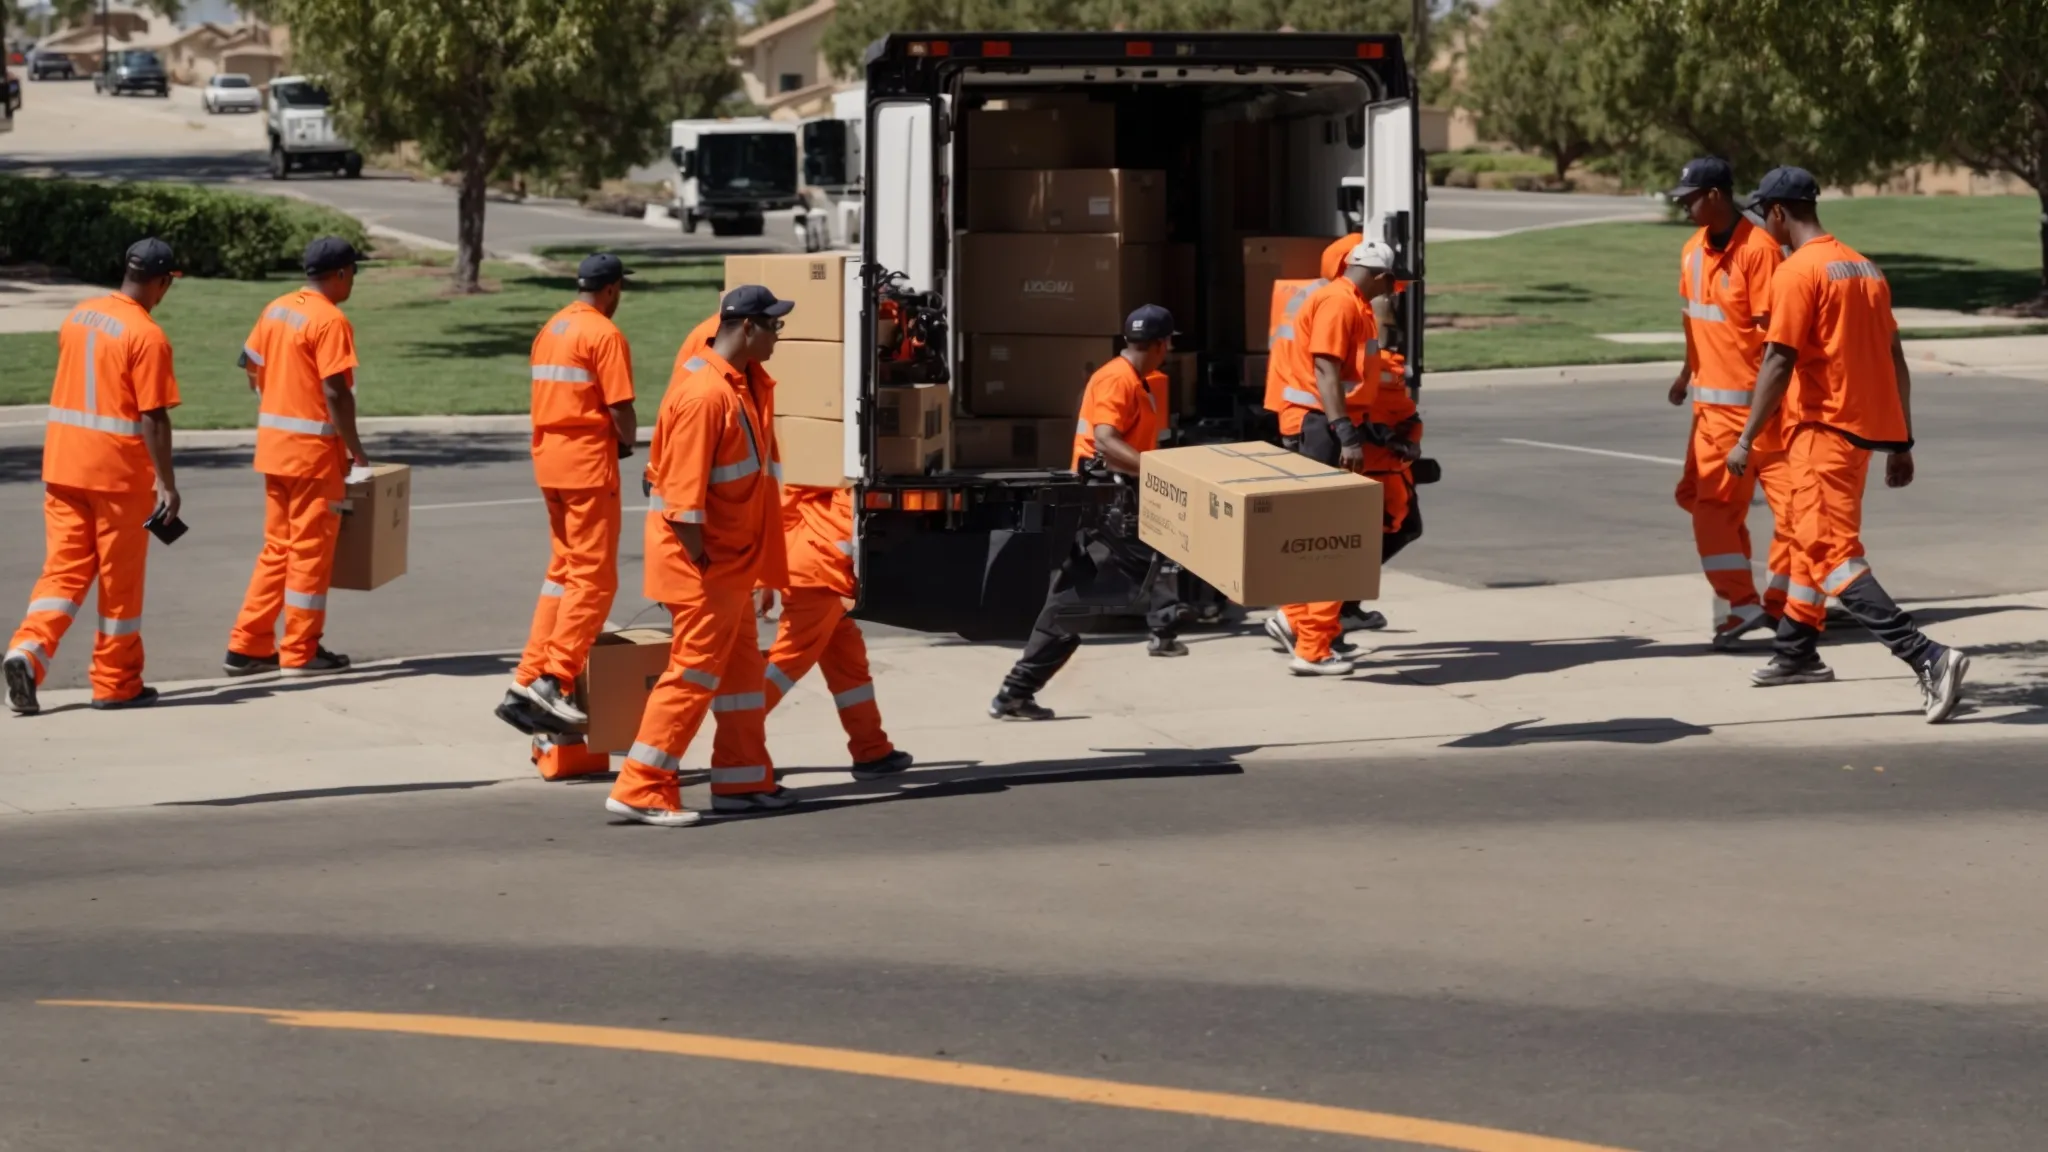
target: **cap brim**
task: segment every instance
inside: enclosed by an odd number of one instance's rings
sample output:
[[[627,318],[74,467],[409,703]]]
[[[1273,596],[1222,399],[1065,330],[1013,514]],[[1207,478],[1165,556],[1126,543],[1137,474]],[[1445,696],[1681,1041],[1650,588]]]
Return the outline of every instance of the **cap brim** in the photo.
[[[1664,193],[1668,199],[1679,200],[1700,191],[1704,190],[1703,186],[1697,186],[1681,184]]]
[[[786,315],[794,309],[795,302],[787,300],[777,300],[762,310],[762,314],[772,318],[778,318]]]

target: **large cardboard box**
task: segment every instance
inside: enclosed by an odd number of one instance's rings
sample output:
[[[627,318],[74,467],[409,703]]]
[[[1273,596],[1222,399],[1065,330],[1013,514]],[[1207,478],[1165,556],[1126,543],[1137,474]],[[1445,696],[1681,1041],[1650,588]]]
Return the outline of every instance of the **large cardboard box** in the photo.
[[[970,233],[960,236],[961,331],[970,334],[994,333],[1040,335],[1109,336],[1117,335],[1130,311],[1157,298],[1161,256],[1160,245],[1123,245],[1115,234],[1016,234]]]
[[[585,668],[576,685],[576,700],[589,717],[586,740],[590,751],[625,754],[633,745],[646,703],[655,684],[666,670],[671,646],[671,633],[660,628],[642,627],[601,634],[591,648]]]
[[[1140,538],[1247,608],[1307,602],[1377,599],[1379,587],[1383,491],[1378,483],[1262,442],[1161,449],[1141,455]]]
[[[725,285],[728,290],[743,284],[757,284],[767,287],[777,298],[793,301],[797,306],[785,319],[782,335],[785,340],[840,342],[844,339],[843,326],[846,254],[819,253],[810,254],[728,255],[725,264]]]
[[[1162,171],[1106,169],[1016,169],[978,172],[969,179],[967,226],[970,231],[1029,233],[1116,233],[1128,243],[1162,242],[1166,237],[1166,178]]]
[[[947,467],[951,423],[950,389],[944,385],[884,386],[875,391],[876,470],[885,475],[920,475]]]
[[[1279,280],[1311,280],[1319,275],[1321,254],[1336,237],[1251,237],[1243,240],[1244,300],[1244,350],[1261,352],[1267,348],[1274,281]]]
[[[1019,416],[1048,417],[1078,414],[1081,396],[1091,375],[1116,354],[1116,340],[1106,336],[1075,337],[984,334],[968,336],[965,378],[968,408],[975,416]]]
[[[845,425],[840,421],[778,414],[775,418],[776,441],[782,464],[782,483],[790,485],[825,488],[848,488],[853,482],[844,475]]]
[[[966,119],[968,163],[970,169],[1112,168],[1115,164],[1115,115],[1111,108],[1090,106],[1025,109],[981,109],[970,111]]]
[[[778,342],[773,355],[764,366],[776,382],[774,401],[776,414],[835,421],[844,419],[845,345],[839,342],[784,339]]]
[[[986,418],[964,419],[956,423],[954,430],[954,460],[957,467],[967,468],[1067,469],[1072,465],[1076,416],[1053,418]]]
[[[410,467],[402,464],[373,464],[369,481],[346,487],[343,513],[330,584],[331,588],[349,590],[374,590],[407,572],[410,510]]]

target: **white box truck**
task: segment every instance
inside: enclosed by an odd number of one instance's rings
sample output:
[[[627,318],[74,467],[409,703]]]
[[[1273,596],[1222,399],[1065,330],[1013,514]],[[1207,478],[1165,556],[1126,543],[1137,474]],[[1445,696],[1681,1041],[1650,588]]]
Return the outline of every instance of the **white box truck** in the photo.
[[[798,206],[798,130],[796,124],[755,117],[726,120],[678,120],[671,127],[671,158],[678,172],[672,211],[686,233],[693,233],[707,221],[714,236],[759,236],[765,229],[765,213]]]

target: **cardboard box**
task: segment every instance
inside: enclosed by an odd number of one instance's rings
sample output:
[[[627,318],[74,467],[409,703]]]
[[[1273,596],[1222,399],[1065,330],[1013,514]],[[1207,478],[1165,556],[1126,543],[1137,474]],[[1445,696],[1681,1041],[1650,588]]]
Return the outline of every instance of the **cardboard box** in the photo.
[[[844,475],[845,427],[842,421],[778,414],[775,418],[776,443],[782,460],[782,484],[824,488],[849,488],[853,482]]]
[[[660,628],[642,627],[601,634],[591,648],[584,673],[576,681],[576,700],[589,717],[586,740],[590,750],[609,754],[627,752],[634,744],[644,708],[656,681],[665,673],[670,653],[671,633]]]
[[[921,475],[947,466],[951,415],[950,390],[946,385],[885,386],[876,390],[874,420],[877,471],[886,475]]]
[[[347,486],[330,587],[347,590],[373,590],[407,572],[410,510],[410,467],[402,464],[373,464],[369,481]]]
[[[948,446],[946,440],[910,437],[886,437],[878,439],[876,447],[875,466],[879,475],[900,477],[925,475],[947,469]]]
[[[1141,455],[1140,538],[1247,608],[1307,602],[1377,599],[1379,589],[1383,491],[1376,481],[1308,459],[1270,444],[1252,443],[1163,449]]]
[[[835,421],[844,419],[845,344],[838,342],[783,339],[778,342],[773,355],[764,366],[776,382],[774,401],[776,414]]]
[[[797,306],[786,318],[782,335],[785,340],[841,342],[844,338],[843,326],[846,254],[819,253],[809,254],[729,255],[725,264],[725,285],[728,290],[743,284],[757,284],[767,287],[777,298],[793,301]]]
[[[1243,240],[1244,300],[1244,350],[1261,352],[1267,348],[1274,281],[1279,280],[1312,280],[1318,277],[1322,252],[1337,238],[1293,237],[1252,237]]]
[[[955,424],[953,442],[955,466],[964,468],[1069,469],[1073,461],[1076,416],[1053,418],[985,418],[963,419]]]
[[[1116,354],[1116,340],[1105,336],[1075,337],[983,334],[967,337],[964,379],[969,410],[976,416],[1017,416],[1050,417],[1076,414],[1089,377]]]
[[[1115,234],[1016,234],[970,233],[960,236],[961,332],[971,334],[993,333],[1037,335],[1111,336],[1121,333],[1124,318],[1139,306],[1156,300],[1159,291],[1160,245],[1123,245]]]
[[[1009,169],[1112,168],[1115,164],[1115,114],[1108,106],[971,110],[966,117],[968,169]]]
[[[1127,243],[1161,242],[1166,236],[1166,178],[1162,171],[1105,169],[1013,169],[975,173],[968,182],[967,230],[978,232],[1042,233],[1115,233]]]

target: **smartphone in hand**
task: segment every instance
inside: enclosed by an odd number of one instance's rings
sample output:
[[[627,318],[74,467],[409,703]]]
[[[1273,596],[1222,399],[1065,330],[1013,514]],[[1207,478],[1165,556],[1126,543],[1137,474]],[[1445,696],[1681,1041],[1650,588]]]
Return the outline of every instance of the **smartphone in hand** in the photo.
[[[144,526],[161,541],[167,545],[173,544],[188,531],[188,527],[180,518],[166,517],[167,506],[159,505]]]

